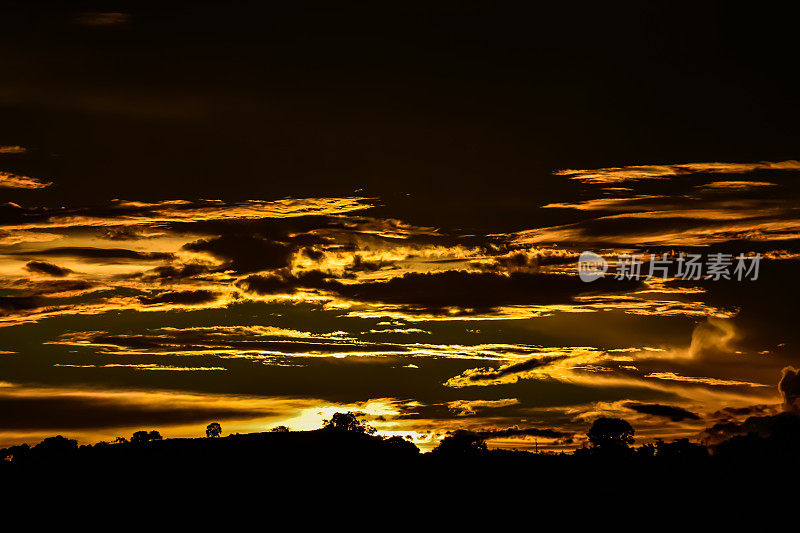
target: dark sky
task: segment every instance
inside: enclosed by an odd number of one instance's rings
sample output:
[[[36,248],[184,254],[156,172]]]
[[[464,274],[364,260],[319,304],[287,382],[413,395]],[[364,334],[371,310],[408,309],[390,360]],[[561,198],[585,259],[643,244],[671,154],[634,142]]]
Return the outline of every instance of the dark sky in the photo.
[[[402,194],[458,196],[459,201],[437,217],[453,216],[467,224],[473,203],[491,201],[507,207],[509,190],[551,199],[564,187],[548,176],[553,169],[602,167],[661,162],[780,160],[791,158],[797,144],[797,93],[791,74],[795,47],[791,12],[737,8],[720,1],[677,9],[672,3],[598,3],[591,7],[520,2],[396,2],[330,3],[321,8],[294,2],[147,2],[113,3],[19,2],[4,9],[1,23],[3,142],[26,145],[33,154],[14,169],[57,178],[54,186],[36,199],[56,203],[78,192],[82,200],[186,198],[188,190],[200,197],[239,199],[305,194],[346,195],[359,188],[402,203]],[[122,13],[119,23],[104,24],[100,13]]]

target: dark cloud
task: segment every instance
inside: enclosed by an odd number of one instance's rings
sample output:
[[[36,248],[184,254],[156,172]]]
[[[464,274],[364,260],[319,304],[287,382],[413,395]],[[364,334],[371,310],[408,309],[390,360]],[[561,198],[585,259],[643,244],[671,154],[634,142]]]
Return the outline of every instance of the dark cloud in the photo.
[[[170,304],[198,305],[215,301],[218,299],[218,293],[207,290],[191,290],[189,291],[180,291],[163,293],[153,296],[140,296],[139,300],[143,305]]]
[[[471,373],[467,374],[470,381],[479,381],[499,379],[506,376],[522,373],[539,368],[544,367],[552,363],[566,359],[568,355],[555,355],[553,356],[545,356],[532,358],[522,362],[505,365],[497,369],[478,369]]]
[[[520,428],[515,426],[506,429],[488,430],[475,432],[479,437],[486,440],[490,439],[516,437],[524,437],[528,436],[557,439],[564,444],[568,444],[572,442],[574,437],[573,433],[559,431],[547,428]]]
[[[701,418],[698,415],[687,410],[679,407],[660,404],[648,404],[644,403],[626,402],[624,407],[640,413],[658,417],[668,418],[676,423],[685,420],[698,420]]]
[[[135,276],[147,280],[156,280],[164,283],[198,276],[216,271],[205,265],[198,263],[188,263],[176,266],[170,265],[159,266],[143,274],[138,274]]]
[[[203,239],[184,245],[183,249],[195,252],[204,252],[225,261],[225,267],[240,273],[244,273],[276,269],[287,266],[292,255],[294,247],[284,243],[275,241],[258,235],[229,234],[207,239]]]
[[[800,428],[800,417],[792,412],[784,412],[776,415],[760,416],[753,416],[740,423],[730,421],[717,423],[700,433],[700,442],[710,446],[716,446],[735,437],[751,436],[764,439],[768,439],[778,436],[788,427]]]
[[[544,305],[571,302],[571,297],[582,293],[627,290],[639,284],[598,280],[599,285],[590,286],[582,282],[575,276],[546,275],[519,273],[504,275],[489,273],[474,273],[463,271],[448,271],[440,273],[408,273],[385,282],[373,282],[331,287],[340,294],[355,299],[388,303],[417,305],[433,309],[449,307],[488,309],[503,305]]]
[[[487,262],[476,261],[470,264],[473,267],[492,272],[528,272],[533,273],[538,271],[540,264],[558,264],[576,260],[572,254],[565,254],[565,256],[539,255],[530,253],[525,250],[515,250],[503,255],[497,255],[493,257]]]
[[[173,253],[161,252],[144,252],[125,249],[113,248],[79,247],[57,247],[33,252],[20,252],[16,255],[50,256],[57,257],[76,257],[89,260],[117,259],[138,260],[171,260],[175,257]]]
[[[797,410],[800,405],[798,405],[798,399],[800,399],[800,373],[792,367],[787,367],[782,370],[781,380],[778,387],[784,399],[784,405],[787,410]]]
[[[133,426],[141,424],[151,425],[206,422],[215,419],[263,417],[265,413],[230,407],[198,404],[184,407],[170,405],[164,402],[156,404],[118,402],[108,398],[100,399],[67,394],[62,395],[54,394],[46,396],[22,396],[0,395],[0,429],[29,430],[74,430]]]
[[[581,282],[576,276],[532,274],[518,272],[507,275],[492,273],[475,273],[463,271],[448,271],[436,273],[407,273],[384,282],[370,282],[346,284],[331,278],[328,274],[318,271],[309,271],[295,275],[283,271],[266,275],[254,275],[237,282],[237,286],[247,292],[262,294],[291,293],[298,288],[309,288],[323,290],[356,300],[414,306],[417,310],[442,310],[446,308],[457,308],[476,311],[487,310],[504,305],[534,305],[567,304],[572,302],[572,297],[582,294],[597,294],[629,290],[638,286],[638,282],[627,282],[611,280],[599,280],[591,285]]]
[[[133,226],[122,226],[120,227],[113,227],[102,230],[97,236],[103,239],[115,241],[136,240],[146,238],[146,234],[143,229]]]
[[[34,295],[27,296],[0,296],[0,317],[6,317],[18,315],[26,315],[30,312],[42,308],[44,300]]]
[[[2,316],[20,311],[25,311],[35,309],[39,307],[39,300],[36,298],[28,296],[0,296],[0,316]]]
[[[710,415],[710,418],[726,421],[748,416],[769,414],[770,415],[776,414],[781,406],[761,404],[757,405],[742,407],[726,407],[715,412]]]
[[[85,291],[95,286],[93,283],[83,280],[49,280],[43,281],[28,282],[25,286],[25,291],[32,295],[42,295],[55,294],[78,291]]]
[[[236,287],[246,292],[260,295],[289,294],[296,292],[297,288],[293,283],[297,278],[287,278],[278,273],[273,273],[262,275],[251,275],[239,280],[235,283]]]
[[[302,249],[303,255],[314,261],[319,261],[325,256],[324,252],[313,247],[306,247]]]
[[[179,346],[184,350],[195,352],[206,351],[212,354],[221,350],[229,350],[294,354],[309,354],[361,352],[366,353],[378,351],[403,353],[409,351],[409,347],[387,343],[353,342],[353,340],[309,335],[305,337],[298,337],[290,332],[276,332],[268,334],[251,330],[247,328],[228,330],[211,328],[207,330],[201,329],[178,330],[174,329],[158,330],[142,334],[128,335],[99,333],[86,336],[82,335],[79,343],[100,346],[116,346],[123,349],[172,352]],[[73,344],[71,335],[66,335],[58,343]]]
[[[333,278],[330,274],[317,270],[304,271],[294,274],[285,268],[276,270],[267,274],[254,274],[238,280],[234,285],[243,291],[261,295],[282,294],[293,294],[300,288],[321,290],[337,294],[345,285]]]
[[[345,269],[352,272],[370,272],[379,270],[385,267],[393,265],[394,262],[377,260],[378,261],[372,261],[365,259],[360,255],[355,255],[351,264],[346,266]]]
[[[30,271],[33,272],[45,274],[56,277],[64,277],[73,271],[70,269],[58,266],[54,264],[42,261],[31,261],[26,264],[25,268]]]
[[[509,375],[527,371],[546,366],[554,362],[566,359],[568,356],[548,356],[530,359],[526,361],[505,366],[493,372],[486,373],[481,376],[474,376],[469,379],[495,379]]]
[[[769,439],[790,427],[800,431],[800,417],[797,413],[797,402],[800,383],[797,371],[791,367],[787,367],[782,370],[780,382],[778,387],[784,398],[784,412],[759,416],[750,416],[742,422],[737,422],[732,415],[744,415],[752,413],[763,413],[774,412],[775,406],[763,405],[750,406],[740,409],[726,408],[712,415],[718,418],[723,418],[723,421],[717,423],[700,433],[700,442],[713,447],[736,437],[750,436],[763,439]]]

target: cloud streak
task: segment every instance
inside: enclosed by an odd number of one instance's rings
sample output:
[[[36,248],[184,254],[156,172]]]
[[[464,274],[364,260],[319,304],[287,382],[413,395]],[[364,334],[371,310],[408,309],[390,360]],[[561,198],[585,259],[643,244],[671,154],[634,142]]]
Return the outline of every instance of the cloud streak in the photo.
[[[566,176],[570,179],[590,184],[614,184],[632,181],[649,180],[657,180],[693,174],[739,174],[752,172],[756,170],[771,170],[800,171],[800,161],[794,160],[789,160],[781,162],[736,163],[709,162],[705,163],[693,163],[662,165],[646,165],[600,168],[592,170],[579,170],[567,169],[554,172],[556,176]]]
[[[8,172],[0,171],[0,188],[25,189],[41,189],[50,186],[53,182],[46,182],[36,178],[15,174]]]

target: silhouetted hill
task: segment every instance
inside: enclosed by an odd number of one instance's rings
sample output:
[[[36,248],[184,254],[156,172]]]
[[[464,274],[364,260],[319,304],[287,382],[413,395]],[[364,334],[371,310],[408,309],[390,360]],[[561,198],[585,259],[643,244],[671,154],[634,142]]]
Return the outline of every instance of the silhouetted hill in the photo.
[[[420,452],[411,442],[398,439],[384,439],[363,433],[322,430],[314,431],[272,432],[233,435],[217,438],[182,438],[79,446],[73,441],[60,437],[49,438],[33,448],[17,447],[11,449],[11,456],[2,469],[9,475],[19,474],[23,475],[80,472],[83,476],[96,472],[103,472],[110,468],[118,472],[140,473],[146,471],[185,476],[199,471],[212,470],[223,471],[233,477],[249,472],[306,470],[324,465],[335,465],[357,460],[387,463],[401,463],[413,460]]]
[[[772,468],[769,457],[726,459],[697,452],[696,445],[670,444],[659,457],[645,453],[600,454],[587,451],[577,454],[534,454],[529,452],[457,448],[423,454],[411,443],[398,438],[386,439],[364,433],[324,430],[309,431],[253,433],[214,438],[183,438],[80,446],[64,437],[53,437],[32,448],[18,447],[10,449],[12,454],[0,469],[0,474],[7,483],[30,487],[52,486],[59,479],[80,492],[110,486],[134,493],[157,493],[180,488],[180,492],[169,497],[181,499],[183,491],[199,487],[225,487],[235,492],[255,490],[281,498],[293,493],[325,495],[329,498],[378,498],[380,494],[411,494],[423,487],[434,488],[442,501],[456,500],[463,491],[483,491],[524,482],[526,495],[550,496],[582,488],[601,498],[622,494],[638,500],[680,494],[684,497],[703,495],[705,499],[744,492],[762,484],[748,481],[760,479]],[[636,485],[645,489],[631,491]]]
[[[206,438],[162,439],[157,431],[137,431],[130,440],[81,446],[64,436],[51,437],[32,447],[25,445],[0,450],[0,480],[25,495],[53,489],[59,498],[91,493],[108,487],[109,495],[157,495],[174,503],[195,500],[197,491],[216,490],[212,503],[268,496],[274,502],[311,498],[347,501],[384,501],[409,498],[421,492],[443,505],[455,505],[465,497],[520,486],[525,490],[504,495],[508,502],[532,497],[545,498],[582,491],[593,498],[612,499],[622,496],[631,502],[658,502],[668,498],[698,498],[707,502],[722,502],[775,489],[800,451],[800,417],[791,412],[769,417],[753,417],[740,424],[709,428],[709,435],[731,434],[710,452],[706,446],[684,439],[632,447],[634,429],[622,419],[597,418],[587,435],[591,444],[572,453],[551,454],[489,449],[480,434],[458,430],[443,439],[436,449],[423,455],[413,443],[400,437],[382,438],[353,414],[338,413],[319,431],[290,431],[283,427],[269,432],[221,436],[221,426],[210,423]]]

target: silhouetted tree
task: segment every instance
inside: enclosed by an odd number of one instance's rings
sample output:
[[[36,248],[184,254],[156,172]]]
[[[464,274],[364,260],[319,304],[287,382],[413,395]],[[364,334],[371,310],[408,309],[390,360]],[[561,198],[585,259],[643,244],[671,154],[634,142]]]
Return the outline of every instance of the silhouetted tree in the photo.
[[[629,447],[634,441],[634,430],[628,422],[622,419],[602,417],[595,420],[587,434],[589,441],[594,449],[599,451],[612,453],[617,452],[625,452],[629,451]]]
[[[636,449],[636,455],[640,457],[645,457],[650,458],[654,456],[656,452],[656,447],[651,442],[647,444],[643,445]]]
[[[78,447],[77,441],[59,435],[57,436],[45,438],[42,442],[33,447],[34,452],[43,452],[49,454],[56,454],[67,453],[77,451]]]
[[[0,451],[0,459],[4,462],[11,462],[20,460],[29,455],[31,449],[28,444],[20,444],[22,445],[17,445],[1,450]]]
[[[131,444],[144,444],[150,442],[163,440],[159,432],[154,430],[149,432],[142,430],[143,431],[138,431],[133,434],[131,440]]]
[[[458,430],[453,433],[445,437],[433,451],[435,454],[445,456],[472,456],[481,454],[487,452],[487,446],[485,441],[476,434],[472,432],[464,430]]]
[[[373,434],[376,432],[375,428],[368,425],[359,419],[357,414],[348,412],[349,413],[335,413],[330,420],[323,420],[324,429],[334,431]]]
[[[690,442],[688,438],[682,438],[666,444],[662,439],[657,440],[655,445],[657,457],[663,457],[673,459],[702,459],[708,457],[708,451],[705,446],[695,443]]]
[[[220,437],[222,432],[222,426],[217,422],[213,422],[207,426],[206,431],[206,436],[209,438],[213,438]]]
[[[400,436],[393,436],[385,440],[385,444],[387,449],[392,451],[398,457],[403,455],[410,456],[417,456],[420,452],[416,445]]]
[[[274,432],[289,432],[290,430],[287,426],[281,425],[274,427],[269,431]]]

